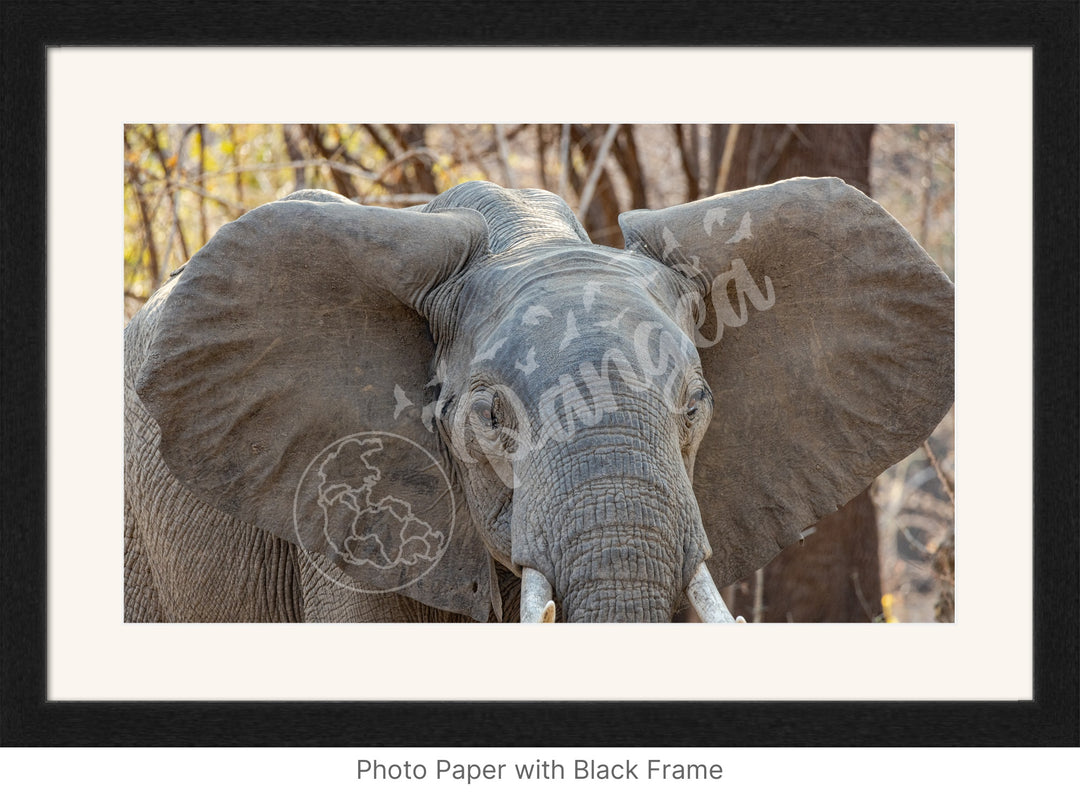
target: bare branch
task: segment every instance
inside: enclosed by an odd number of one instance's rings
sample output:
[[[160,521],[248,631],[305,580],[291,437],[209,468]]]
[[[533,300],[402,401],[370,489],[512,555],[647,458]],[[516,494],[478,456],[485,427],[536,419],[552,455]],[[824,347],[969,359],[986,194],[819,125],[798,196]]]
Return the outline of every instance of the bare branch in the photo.
[[[460,163],[470,163],[482,169],[485,175],[490,174],[483,160],[474,150],[471,146],[468,136],[461,130],[462,126],[451,126],[451,133],[455,146],[453,157]],[[464,158],[462,158],[460,151],[464,151]]]
[[[939,463],[931,447],[929,440],[925,440],[922,445],[924,451],[927,455],[929,461],[936,473],[942,486],[949,498],[951,502],[955,503],[954,488],[952,480],[948,478]]]
[[[317,124],[301,126],[305,133],[307,140],[311,147],[328,162],[327,166],[338,163],[334,158],[337,154],[329,149],[323,141],[322,132]],[[352,180],[349,171],[331,169],[331,178],[338,193],[347,197],[354,197],[360,194],[360,190]]]
[[[727,184],[729,177],[733,157],[740,130],[740,123],[733,123],[728,128],[715,189],[715,193],[722,193],[726,191]]]
[[[242,174],[240,170],[234,170],[234,186],[239,204],[244,206],[244,198]],[[235,146],[237,139],[235,126],[231,125],[228,128],[230,141],[233,146],[232,155],[232,160],[237,169],[239,166],[239,152]]]
[[[173,239],[178,238],[180,243],[182,255],[182,263],[189,261],[190,255],[179,218],[179,205],[174,193],[169,191],[176,177],[169,164],[178,164],[180,150],[183,145],[183,134],[177,147],[177,152],[174,157],[167,157],[160,145],[157,128],[150,123],[150,135],[148,139],[155,154],[161,166],[166,188],[166,192],[172,208],[172,225],[163,255],[167,259],[171,251]],[[158,275],[155,279],[158,285],[162,284],[163,277]]]
[[[613,155],[621,168],[631,192],[631,202],[632,208],[648,208],[647,189],[640,162],[632,124],[621,125],[613,150]]]
[[[800,131],[798,126],[793,124],[788,124],[787,127],[795,136],[804,147],[810,149],[812,145],[809,139]]]
[[[235,202],[223,197],[205,191],[201,186],[191,184],[186,182],[174,181],[173,186],[179,189],[191,192],[201,197],[216,203],[227,209],[232,213],[239,214],[243,214],[251,210],[242,204]],[[203,241],[206,241],[205,230],[203,233]]]
[[[763,568],[760,568],[755,571],[754,579],[755,577],[752,616],[753,623],[762,623],[764,611],[764,587],[765,577]]]
[[[565,198],[567,191],[569,179],[570,165],[570,158],[571,124],[563,124],[561,133],[558,192],[557,193],[560,197]]]
[[[604,168],[604,164],[611,146],[619,130],[619,124],[613,122],[608,128],[600,145],[593,167],[582,192],[578,210],[578,215],[580,219],[584,220],[592,201],[593,195]]]
[[[198,215],[200,226],[200,234],[201,242],[205,243],[207,240],[207,222],[205,206],[203,200],[206,196],[204,190],[204,179],[206,159],[205,158],[205,127],[202,123],[197,125],[199,145],[199,150],[198,154],[199,162],[199,173],[196,177],[200,198],[198,206]]]
[[[912,534],[909,527],[902,524],[898,524],[898,530],[904,538],[908,544],[912,546],[915,550],[924,555],[931,556],[934,554]]]
[[[410,152],[419,153],[426,151],[425,140],[426,124],[408,124],[404,125],[387,125],[386,127],[392,134],[399,145],[402,154]],[[431,165],[436,162],[437,158],[426,162],[418,157],[414,157],[409,160],[412,166],[410,185],[402,188],[425,193],[437,193],[435,178],[431,171]]]
[[[693,190],[695,198],[701,197],[701,170],[699,149],[700,133],[698,124],[689,124],[687,128],[689,136],[689,140],[687,148],[687,154],[690,160],[691,168],[695,178],[694,183]]]
[[[401,153],[410,149],[411,146],[407,138],[405,129],[412,128],[408,125],[402,127],[396,124],[384,124],[385,128],[393,138]]]
[[[505,176],[508,188],[516,188],[512,170],[510,164],[507,139],[503,125],[498,123],[494,125],[494,133],[497,149],[498,157]]]
[[[699,194],[700,179],[697,161],[696,142],[691,133],[692,146],[687,144],[683,135],[683,126],[679,124],[674,124],[673,128],[679,151],[680,158],[687,184],[687,202],[697,199]]]
[[[515,126],[506,131],[506,138],[508,142],[514,140],[524,131],[529,127],[529,124],[523,123]]]
[[[925,134],[923,159],[924,175],[921,182],[922,188],[921,204],[922,210],[916,240],[920,243],[925,243],[928,229],[930,225],[932,210],[932,197],[934,188],[932,129],[921,132]]]
[[[369,124],[363,124],[362,127],[370,136],[378,147],[382,149],[388,158],[393,158],[397,153],[397,149],[387,140],[383,134],[375,125]]]
[[[702,165],[701,150],[702,133],[700,124],[675,124],[673,128],[684,176],[687,184],[686,196],[689,201],[715,193],[718,174],[717,162],[720,158],[720,148],[719,133],[726,126],[718,125],[711,125],[705,163]]]
[[[304,160],[304,154],[301,150],[300,143],[303,138],[303,131],[301,125],[291,124],[283,126],[282,133],[287,155],[294,162],[300,162]],[[294,190],[301,190],[307,187],[306,169],[298,165],[294,170]]]
[[[754,177],[758,175],[758,159],[762,138],[762,134],[764,126],[760,124],[756,124],[751,127],[752,133],[748,150],[744,172],[746,180],[750,185],[756,183]]]
[[[141,181],[140,171],[129,161],[128,170],[129,180],[139,213],[142,226],[144,244],[148,252],[151,271],[155,282],[159,280],[160,272],[158,256],[153,237],[153,229],[148,211]],[[125,155],[129,160],[133,158],[131,154],[131,147],[125,131],[124,143]]]
[[[227,168],[204,174],[204,178],[214,178],[234,174],[278,171],[306,167],[325,167],[331,170],[347,174],[371,181],[378,181],[379,175],[340,162],[319,158],[294,161],[243,165]],[[150,176],[148,183],[165,180],[159,177]]]
[[[760,184],[767,182],[771,172],[778,162],[793,137],[797,136],[804,144],[808,141],[798,130],[796,126],[789,124],[778,138],[768,159],[757,173],[753,183]]]
[[[434,164],[438,159],[438,155],[427,148],[420,148],[405,152],[391,161],[371,180],[376,184],[393,192],[393,188],[386,183],[386,179],[392,171],[402,164],[415,160],[419,162],[422,156]],[[364,198],[377,197],[373,190],[362,197]]]
[[[539,171],[539,176],[541,185],[545,190],[549,189],[548,179],[546,171],[547,153],[547,141],[544,132],[544,124],[536,124],[537,148],[537,159]]]
[[[872,622],[875,617],[862,589],[858,571],[853,571],[850,575],[850,579],[852,583],[857,599],[868,620]]]
[[[719,174],[719,166],[723,145],[722,137],[726,135],[727,126],[720,124],[711,124],[709,127],[707,157],[705,172],[706,185],[704,191],[706,197],[717,193],[716,184]]]

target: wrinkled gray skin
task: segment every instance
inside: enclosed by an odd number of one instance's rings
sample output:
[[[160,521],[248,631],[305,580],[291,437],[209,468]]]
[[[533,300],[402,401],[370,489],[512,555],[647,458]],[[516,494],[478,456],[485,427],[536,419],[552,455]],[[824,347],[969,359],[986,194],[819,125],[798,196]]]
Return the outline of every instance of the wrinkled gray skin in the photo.
[[[461,460],[466,495],[481,537],[500,563],[534,567],[549,579],[568,621],[669,621],[690,578],[709,550],[689,477],[693,457],[711,416],[711,402],[686,316],[677,314],[675,299],[692,291],[688,281],[672,270],[656,276],[655,264],[644,258],[574,244],[568,231],[564,242],[553,242],[531,252],[526,260],[507,256],[463,275],[460,288],[448,287],[431,300],[434,308],[447,296],[457,296],[461,325],[439,343],[436,359],[452,366],[443,384],[444,406],[439,418],[444,437],[477,461]],[[564,421],[553,421],[540,400],[565,377],[581,377],[583,363],[597,367],[605,350],[633,356],[638,322],[649,324],[651,342],[676,343],[675,364],[656,382],[636,387],[612,369],[602,419],[569,435]],[[520,322],[533,307],[560,324],[572,316],[582,334],[564,345],[564,325],[538,325],[524,329]],[[533,357],[525,363],[507,343],[527,330]],[[495,387],[500,399],[496,430],[485,440],[491,393]],[[590,283],[601,289],[585,314],[582,288]],[[612,321],[622,315],[622,325],[604,329],[589,321]],[[493,359],[470,365],[475,355],[493,351]],[[528,375],[515,365],[537,363]],[[557,434],[544,431],[549,423],[559,427]],[[523,400],[519,410],[506,399]]]
[[[624,222],[635,248],[620,251],[593,245],[562,201],[539,191],[507,192],[486,183],[451,190],[420,211],[388,211],[364,253],[410,247],[400,232],[413,224],[447,225],[417,238],[432,245],[434,257],[390,252],[369,287],[394,274],[387,297],[406,310],[378,318],[383,304],[374,288],[361,293],[362,340],[350,340],[341,382],[320,387],[304,358],[246,386],[298,329],[306,348],[341,350],[333,337],[269,313],[229,345],[199,342],[202,332],[244,330],[243,290],[212,290],[224,269],[241,276],[240,258],[215,257],[212,244],[147,304],[126,330],[125,616],[128,621],[464,621],[518,619],[519,576],[524,567],[539,571],[551,585],[560,621],[668,621],[685,602],[689,579],[706,559],[720,585],[755,569],[797,538],[799,530],[861,490],[884,467],[912,450],[944,413],[951,398],[951,285],[907,239],[896,246],[918,280],[900,279],[898,308],[914,310],[900,346],[891,332],[868,350],[865,367],[852,355],[862,340],[848,308],[820,312],[796,302],[768,323],[773,281],[777,300],[799,291],[803,265],[791,267],[791,279],[783,272],[806,255],[807,265],[837,259],[838,244],[819,258],[799,244],[777,254],[763,250],[771,232],[797,229],[786,194],[775,217],[752,234],[743,213],[728,218],[715,266],[687,254],[684,262],[706,266],[704,278],[668,254],[670,226],[685,243],[725,224],[716,206],[678,207],[676,216]],[[349,593],[348,569],[333,554],[300,549],[288,524],[292,500],[288,496],[306,462],[334,438],[356,430],[389,430],[420,408],[369,420],[369,409],[405,379],[371,377],[395,369],[392,343],[381,350],[373,340],[379,330],[415,326],[423,349],[406,396],[425,392],[434,419],[426,436],[417,417],[407,435],[429,444],[447,464],[459,498],[456,557],[449,556],[424,581],[396,593]],[[695,303],[740,252],[751,266],[755,285],[740,289],[747,325],[728,329],[720,346],[702,350]],[[287,218],[360,209],[330,193],[299,193],[265,213]],[[810,187],[843,204],[871,202],[836,181]],[[318,428],[302,418],[314,404],[337,402],[317,435],[283,434]],[[773,194],[740,195],[755,223],[771,214]],[[310,292],[270,276],[260,284],[303,304]],[[431,270],[406,275],[392,265],[431,260]],[[875,290],[864,305],[872,329],[882,302]],[[264,248],[282,261],[292,233]],[[254,355],[237,369],[226,362],[249,345]],[[206,306],[209,285],[222,308],[184,317]],[[247,248],[262,269],[258,228]],[[928,281],[926,311],[912,301]],[[294,388],[272,377],[302,373]],[[878,247],[856,231],[854,248]],[[347,243],[325,246],[333,254],[347,254]],[[325,303],[310,326],[328,322]],[[794,363],[775,353],[806,352]]]

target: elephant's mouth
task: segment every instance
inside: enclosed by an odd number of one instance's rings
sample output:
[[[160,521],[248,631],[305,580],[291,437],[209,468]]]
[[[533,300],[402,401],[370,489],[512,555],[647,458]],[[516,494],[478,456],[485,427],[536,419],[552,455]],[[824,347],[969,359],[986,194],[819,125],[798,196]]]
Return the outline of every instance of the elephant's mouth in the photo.
[[[699,566],[685,590],[688,600],[703,623],[746,623],[742,616],[735,618],[729,611],[704,562]],[[557,617],[552,586],[541,572],[525,566],[522,571],[521,604],[520,617],[521,623],[553,623]]]

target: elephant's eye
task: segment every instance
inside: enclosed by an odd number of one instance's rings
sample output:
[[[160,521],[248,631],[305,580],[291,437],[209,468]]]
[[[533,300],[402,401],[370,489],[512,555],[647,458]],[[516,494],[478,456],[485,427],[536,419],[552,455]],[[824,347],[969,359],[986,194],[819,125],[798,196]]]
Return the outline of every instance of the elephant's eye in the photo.
[[[492,430],[498,429],[500,424],[500,400],[497,394],[480,396],[473,403],[473,412],[484,428]]]
[[[711,394],[708,388],[702,381],[691,386],[688,392],[685,410],[686,419],[690,422],[695,421],[703,412],[711,401]]]

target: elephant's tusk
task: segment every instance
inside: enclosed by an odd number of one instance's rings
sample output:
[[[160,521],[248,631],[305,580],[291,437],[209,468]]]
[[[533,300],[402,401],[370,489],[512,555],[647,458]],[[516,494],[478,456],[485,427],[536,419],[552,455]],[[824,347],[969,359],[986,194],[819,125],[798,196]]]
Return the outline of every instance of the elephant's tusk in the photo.
[[[554,600],[549,600],[542,611],[541,619],[541,623],[555,623],[556,611]]]
[[[542,573],[531,568],[524,567],[522,571],[521,600],[521,613],[520,617],[522,623],[553,623],[555,619],[555,604],[552,598],[552,588]]]
[[[693,608],[704,623],[732,623],[736,622],[723,600],[704,562],[702,562],[686,589],[686,594]],[[740,615],[740,623],[746,623]]]

